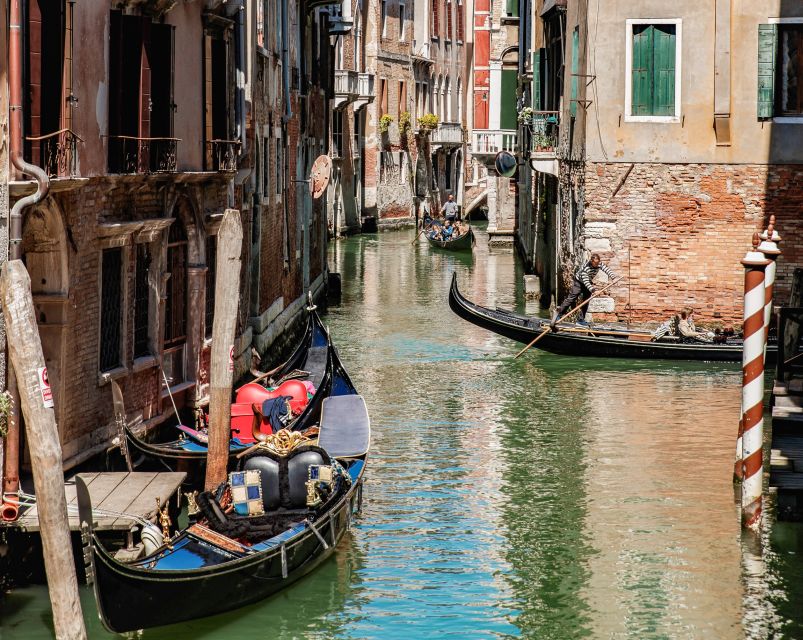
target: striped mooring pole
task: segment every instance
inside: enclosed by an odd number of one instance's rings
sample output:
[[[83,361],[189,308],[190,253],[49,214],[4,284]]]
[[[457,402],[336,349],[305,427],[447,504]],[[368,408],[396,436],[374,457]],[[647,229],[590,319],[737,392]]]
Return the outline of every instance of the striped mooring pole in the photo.
[[[773,296],[774,284],[777,268],[777,259],[782,253],[776,244],[782,240],[775,228],[776,217],[771,214],[768,227],[760,236],[761,242],[757,249],[770,261],[765,270],[764,285],[765,296],[764,313],[764,355],[766,361],[766,352],[770,321],[772,316]],[[743,466],[743,447],[742,443],[743,435],[742,419],[740,415],[740,421],[737,439],[736,456],[734,467],[734,482],[741,482]]]
[[[763,410],[764,388],[764,353],[765,333],[764,324],[765,292],[765,271],[770,261],[758,249],[760,236],[754,232],[752,251],[748,251],[741,262],[745,269],[744,297],[742,411],[741,425],[742,433],[741,471],[742,479],[741,504],[742,522],[743,527],[755,528],[759,525],[762,512],[763,482]]]

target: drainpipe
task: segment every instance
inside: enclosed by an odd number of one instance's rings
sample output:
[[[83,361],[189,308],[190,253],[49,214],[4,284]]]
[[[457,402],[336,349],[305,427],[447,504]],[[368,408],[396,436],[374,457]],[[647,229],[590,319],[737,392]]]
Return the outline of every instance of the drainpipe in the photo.
[[[10,4],[9,27],[9,106],[11,162],[18,172],[32,176],[37,181],[37,190],[32,194],[19,199],[13,206],[10,213],[9,244],[9,260],[20,259],[22,255],[21,248],[24,209],[41,201],[47,196],[50,184],[47,174],[40,168],[24,161],[22,153],[22,67],[21,0],[12,0]],[[2,504],[0,506],[0,518],[5,521],[16,520],[18,512],[20,435],[19,430],[19,395],[16,378],[12,366],[7,366],[7,387],[12,399],[12,411],[9,419],[8,432],[5,439],[5,450]]]
[[[235,135],[241,142],[240,155],[245,154],[247,146],[245,102],[245,84],[246,62],[245,56],[246,44],[245,17],[245,0],[232,0],[227,12],[230,17],[235,17],[236,28],[235,47],[235,67],[236,79],[235,114],[236,126]]]

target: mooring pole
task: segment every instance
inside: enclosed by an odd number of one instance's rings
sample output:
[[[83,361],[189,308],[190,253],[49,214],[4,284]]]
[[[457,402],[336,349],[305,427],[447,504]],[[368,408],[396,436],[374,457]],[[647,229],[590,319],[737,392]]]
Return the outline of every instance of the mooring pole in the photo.
[[[32,298],[29,275],[22,261],[17,259],[6,262],[0,271],[0,294],[5,321],[10,360],[17,376],[20,402],[28,438],[33,473],[44,558],[56,637],[73,640],[86,638],[71,544],[64,486],[62,452]]]
[[[215,302],[212,337],[210,373],[209,438],[205,488],[210,491],[226,480],[230,438],[231,399],[233,376],[233,352],[239,297],[242,243],[243,234],[240,211],[233,209],[226,209],[217,237],[217,264],[215,284]]]
[[[754,529],[759,526],[762,512],[763,481],[763,410],[764,388],[764,344],[765,270],[770,261],[758,250],[759,236],[757,232],[753,236],[753,247],[741,262],[745,269],[744,297],[742,411],[741,427],[742,431],[742,484],[741,503],[742,525]]]

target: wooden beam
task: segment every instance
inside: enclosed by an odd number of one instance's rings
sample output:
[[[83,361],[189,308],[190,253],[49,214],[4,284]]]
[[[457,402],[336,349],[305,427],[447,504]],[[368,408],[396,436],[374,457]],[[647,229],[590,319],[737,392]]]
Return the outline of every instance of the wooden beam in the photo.
[[[5,321],[10,359],[18,381],[21,408],[24,416],[34,478],[41,531],[44,558],[56,638],[86,639],[86,632],[81,608],[69,530],[66,499],[63,481],[61,446],[49,386],[42,385],[41,380],[46,369],[32,298],[29,275],[21,259],[4,263],[0,272],[0,294]]]
[[[239,297],[243,230],[240,212],[234,209],[226,209],[217,237],[217,262],[215,286],[215,301],[211,353],[210,376],[209,442],[205,486],[206,490],[213,490],[226,479],[230,437],[230,420],[233,371],[233,352]]]

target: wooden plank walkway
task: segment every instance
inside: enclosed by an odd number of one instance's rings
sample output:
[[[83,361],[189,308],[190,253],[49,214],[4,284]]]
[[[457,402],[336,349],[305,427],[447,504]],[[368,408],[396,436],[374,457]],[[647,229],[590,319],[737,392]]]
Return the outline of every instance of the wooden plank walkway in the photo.
[[[186,476],[184,472],[107,472],[80,474],[86,482],[95,510],[129,514],[150,520],[154,519],[156,512],[156,498],[158,497],[163,505],[175,494]],[[95,529],[123,531],[130,529],[134,521],[130,518],[109,514],[97,513],[95,517]],[[70,529],[75,531],[79,529],[75,480],[72,476],[65,483],[65,492],[67,500]],[[11,525],[33,532],[39,531],[39,523],[36,505],[23,513],[19,519]]]

